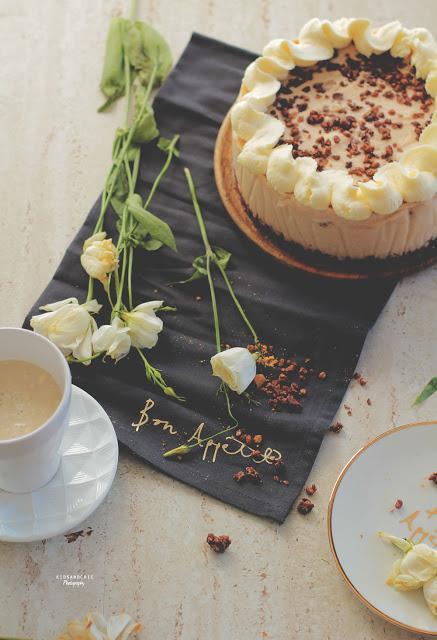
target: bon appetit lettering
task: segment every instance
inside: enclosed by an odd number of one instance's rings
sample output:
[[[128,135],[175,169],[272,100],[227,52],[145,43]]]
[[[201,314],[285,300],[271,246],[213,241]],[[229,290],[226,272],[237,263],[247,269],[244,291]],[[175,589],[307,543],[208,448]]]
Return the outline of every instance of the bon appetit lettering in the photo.
[[[198,443],[199,447],[203,449],[202,460],[215,463],[218,455],[223,454],[231,456],[238,456],[251,459],[251,464],[261,464],[265,463],[271,465],[282,457],[281,451],[268,447],[263,450],[255,457],[252,456],[255,449],[239,440],[234,436],[230,435],[225,438],[225,442],[220,442],[210,439],[203,443],[200,442],[204,437],[205,422],[202,422],[194,428],[191,436],[187,440],[187,444],[194,444]],[[180,435],[178,429],[174,426],[170,420],[152,416],[153,409],[156,409],[155,401],[149,398],[139,413],[139,416],[136,422],[132,422],[132,426],[137,432],[147,425],[160,428],[165,432],[172,436]]]

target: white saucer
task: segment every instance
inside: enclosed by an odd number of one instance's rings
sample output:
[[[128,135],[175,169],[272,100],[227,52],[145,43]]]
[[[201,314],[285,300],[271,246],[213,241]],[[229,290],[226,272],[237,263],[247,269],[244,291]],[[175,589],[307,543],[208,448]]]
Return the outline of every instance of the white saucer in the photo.
[[[358,597],[373,611],[385,619],[409,631],[437,636],[437,618],[431,614],[423,595],[422,589],[408,592],[399,592],[386,584],[393,562],[402,556],[401,552],[393,546],[383,541],[376,533],[381,530],[403,538],[412,537],[413,543],[423,542],[431,546],[436,545],[437,507],[437,487],[427,476],[436,471],[437,433],[437,422],[429,422],[406,425],[384,433],[357,452],[342,471],[333,489],[328,510],[328,530],[331,546],[337,566],[342,576]],[[393,508],[397,499],[404,501],[400,509]],[[415,529],[428,532],[427,537],[421,541],[421,533]]]
[[[27,542],[44,539],[63,534],[76,527],[89,516],[104,500],[114,480],[118,462],[118,444],[115,432],[109,417],[97,401],[80,388],[73,386],[70,420],[62,446],[63,451],[60,468],[52,480],[42,488],[27,494],[13,494],[0,490],[0,541]]]

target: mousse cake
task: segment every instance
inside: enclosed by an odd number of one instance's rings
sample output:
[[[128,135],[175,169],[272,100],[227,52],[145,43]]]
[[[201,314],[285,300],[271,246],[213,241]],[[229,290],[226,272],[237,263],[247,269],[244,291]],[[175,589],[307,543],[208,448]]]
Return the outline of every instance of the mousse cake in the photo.
[[[265,47],[263,54],[246,68],[239,96],[231,111],[234,169],[241,198],[253,216],[288,242],[338,258],[384,258],[406,254],[429,245],[437,236],[437,113],[434,106],[437,89],[437,45],[427,29],[405,29],[397,22],[375,28],[365,19],[343,19],[333,22],[315,19],[304,25],[297,40],[274,40]]]

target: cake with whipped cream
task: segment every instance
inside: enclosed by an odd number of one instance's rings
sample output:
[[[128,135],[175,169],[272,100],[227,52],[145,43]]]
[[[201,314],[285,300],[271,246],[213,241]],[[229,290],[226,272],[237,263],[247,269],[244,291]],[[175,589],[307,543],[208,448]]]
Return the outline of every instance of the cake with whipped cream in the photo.
[[[437,237],[437,115],[435,104],[437,89],[437,45],[427,29],[407,29],[395,22],[376,28],[366,19],[343,19],[332,22],[313,19],[304,26],[296,40],[273,40],[246,70],[239,96],[231,111],[233,159],[236,178],[242,200],[255,219],[289,242],[339,258],[383,258],[408,254],[432,243]]]

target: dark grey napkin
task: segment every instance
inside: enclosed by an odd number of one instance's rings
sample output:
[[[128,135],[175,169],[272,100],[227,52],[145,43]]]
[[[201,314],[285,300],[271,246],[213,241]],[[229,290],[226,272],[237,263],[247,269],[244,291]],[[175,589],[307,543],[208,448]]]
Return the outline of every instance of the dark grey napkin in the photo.
[[[239,89],[243,70],[255,55],[194,33],[179,62],[158,95],[154,105],[162,135],[181,134],[181,157],[171,165],[151,209],[172,226],[178,246],[177,255],[168,249],[136,255],[135,303],[158,298],[178,308],[177,313],[163,313],[165,328],[155,349],[147,353],[154,365],[161,369],[169,384],[188,399],[183,404],[162,396],[147,380],[136,352],[116,365],[95,361],[90,366],[72,365],[74,383],[88,391],[105,407],[113,422],[120,442],[130,451],[166,473],[224,501],[251,512],[283,522],[304,485],[326,431],[344,395],[367,334],[392,291],[393,284],[381,282],[347,282],[320,280],[278,265],[249,242],[233,225],[218,196],[213,173],[213,152],[218,129]],[[171,287],[166,284],[188,277],[192,259],[204,252],[182,169],[186,164],[192,171],[211,241],[233,252],[228,272],[240,299],[262,340],[284,354],[311,357],[317,369],[329,372],[325,382],[314,376],[308,387],[308,395],[302,413],[271,412],[263,395],[259,406],[236,398],[234,411],[250,433],[264,435],[263,446],[281,452],[286,465],[284,475],[290,486],[272,481],[273,467],[265,462],[255,465],[264,480],[260,486],[249,482],[238,484],[231,477],[252,462],[241,455],[235,442],[228,440],[228,452],[218,449],[214,462],[214,447],[199,449],[180,461],[162,458],[163,451],[184,442],[204,422],[203,436],[227,424],[222,398],[217,396],[217,381],[210,374],[209,358],[214,352],[214,331],[207,282],[199,280],[188,285]],[[79,261],[83,241],[92,233],[100,202],[96,202],[49,285],[30,313],[36,313],[39,305],[70,296],[85,300],[87,280]],[[251,339],[217,276],[217,286],[224,342],[245,346]],[[152,143],[143,152],[139,189],[146,194],[165,157]],[[147,401],[149,419],[137,432],[133,426]],[[108,322],[108,310],[103,308],[97,319],[100,325]],[[97,297],[102,303],[105,294],[96,286]]]

